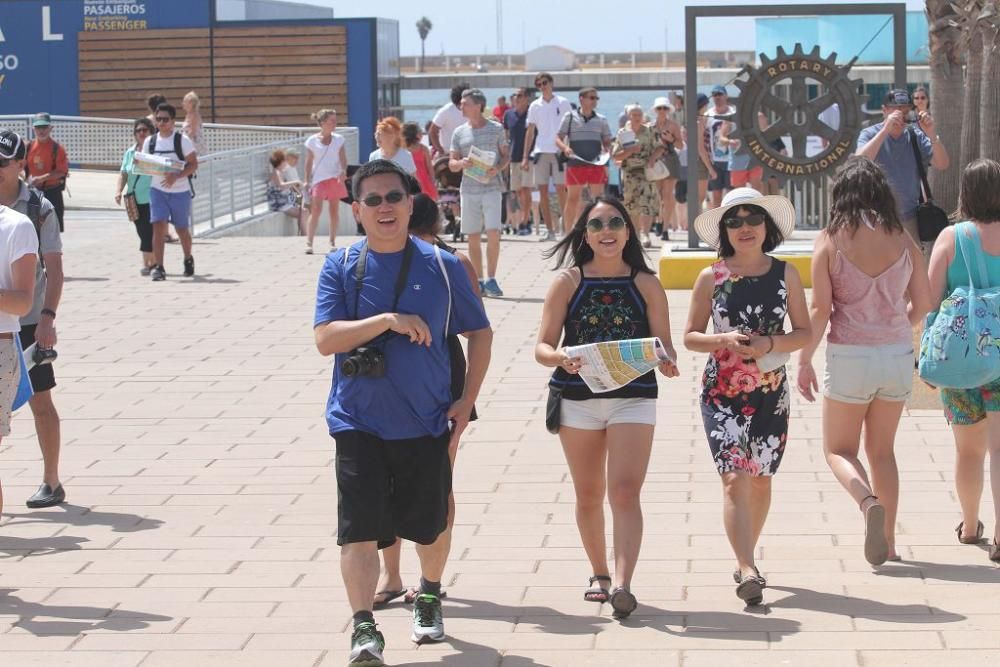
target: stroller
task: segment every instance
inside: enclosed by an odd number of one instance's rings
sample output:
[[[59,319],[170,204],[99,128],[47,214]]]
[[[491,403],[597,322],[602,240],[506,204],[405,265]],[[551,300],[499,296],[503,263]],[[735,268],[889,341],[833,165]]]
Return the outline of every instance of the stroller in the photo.
[[[451,234],[452,243],[466,240],[461,232],[460,189],[463,173],[451,171],[448,166],[449,157],[445,156],[440,156],[433,161],[433,172],[439,196],[438,203],[447,222],[443,232],[447,235]]]

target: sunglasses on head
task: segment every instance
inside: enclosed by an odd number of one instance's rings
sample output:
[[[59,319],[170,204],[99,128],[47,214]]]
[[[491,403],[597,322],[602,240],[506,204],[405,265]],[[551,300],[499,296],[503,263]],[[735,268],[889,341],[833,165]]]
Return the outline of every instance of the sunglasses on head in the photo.
[[[746,224],[753,227],[762,225],[766,219],[766,215],[759,213],[754,213],[744,217],[740,217],[735,215],[724,218],[723,223],[727,229],[734,230],[742,228]]]
[[[155,118],[155,122],[159,123],[168,122],[173,119],[168,116],[156,116]]]
[[[405,193],[399,190],[392,190],[384,196],[377,194],[371,194],[365,197],[361,200],[365,205],[372,208],[380,206],[384,201],[390,204],[398,204],[406,197]]]
[[[606,222],[598,218],[590,219],[587,223],[587,230],[594,232],[600,232],[606,228],[613,231],[618,231],[623,229],[627,226],[625,220],[619,216],[613,216]]]

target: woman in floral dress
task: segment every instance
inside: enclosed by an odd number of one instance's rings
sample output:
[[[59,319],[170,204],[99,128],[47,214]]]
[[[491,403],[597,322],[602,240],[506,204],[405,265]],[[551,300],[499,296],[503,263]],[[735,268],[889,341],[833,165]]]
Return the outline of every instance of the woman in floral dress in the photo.
[[[787,441],[790,397],[784,364],[790,354],[810,341],[810,324],[802,282],[795,267],[769,255],[794,229],[794,210],[790,202],[782,196],[764,196],[750,188],[738,188],[725,195],[721,207],[704,213],[695,220],[695,229],[702,241],[718,250],[720,260],[702,272],[695,283],[684,342],[689,350],[710,353],[703,379],[701,411],[714,461],[723,483],[725,529],[738,563],[733,577],[737,584],[736,595],[750,605],[760,604],[766,582],[755,565],[753,555],[770,506],[771,479],[780,465]],[[705,333],[709,319],[713,322],[714,334]],[[791,321],[791,331],[785,332],[785,316]]]
[[[612,151],[612,157],[621,168],[624,204],[630,215],[637,225],[642,246],[646,248],[651,247],[650,228],[660,206],[658,184],[647,180],[645,173],[645,167],[652,167],[666,150],[665,146],[661,143],[654,129],[645,124],[643,110],[638,104],[627,106],[628,122],[618,133]]]

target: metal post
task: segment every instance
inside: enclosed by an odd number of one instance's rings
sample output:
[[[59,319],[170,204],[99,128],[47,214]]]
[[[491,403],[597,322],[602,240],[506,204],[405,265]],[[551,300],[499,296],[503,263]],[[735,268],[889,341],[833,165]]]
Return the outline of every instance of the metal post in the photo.
[[[252,153],[247,155],[248,161],[247,181],[249,185],[250,215],[254,215],[255,194],[254,189],[255,185],[254,178],[254,154]]]
[[[210,229],[215,229],[215,197],[217,189],[214,174],[214,166],[215,160],[208,160],[208,173],[209,191],[208,195],[209,201]]]
[[[702,140],[698,133],[697,94],[697,7],[687,6],[685,10],[685,36],[686,41],[685,64],[685,109],[687,126],[688,166],[688,190],[687,205],[688,227],[688,248],[693,249],[698,248],[698,239],[693,223],[700,210],[701,203],[698,199],[700,188],[698,177],[698,163],[701,159],[698,150]]]
[[[229,175],[230,191],[230,222],[234,224],[236,220],[235,211],[236,213],[235,202],[235,170],[232,157],[226,157]]]
[[[895,86],[905,88],[907,83],[907,56],[906,33],[906,10],[905,5],[897,5],[892,8],[893,24],[894,62],[894,72]]]

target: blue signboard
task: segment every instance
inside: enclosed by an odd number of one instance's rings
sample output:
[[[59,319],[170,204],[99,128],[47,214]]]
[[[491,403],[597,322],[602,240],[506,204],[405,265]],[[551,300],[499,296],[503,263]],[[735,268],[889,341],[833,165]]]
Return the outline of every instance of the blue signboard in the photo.
[[[202,0],[5,0],[0,18],[0,114],[33,113],[42,110],[61,115],[77,115],[79,111],[78,34],[84,32],[129,31],[157,29],[207,27],[210,22],[210,2]]]

